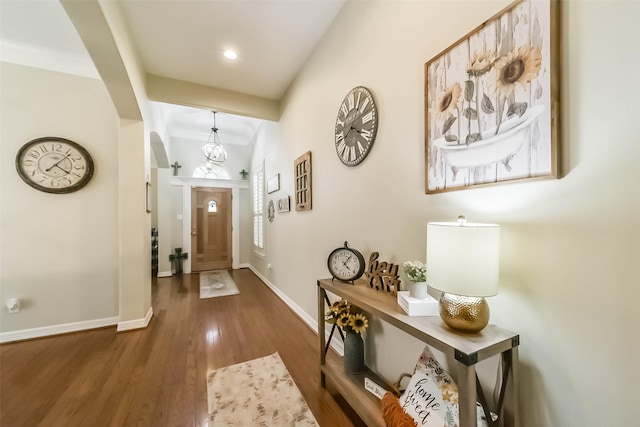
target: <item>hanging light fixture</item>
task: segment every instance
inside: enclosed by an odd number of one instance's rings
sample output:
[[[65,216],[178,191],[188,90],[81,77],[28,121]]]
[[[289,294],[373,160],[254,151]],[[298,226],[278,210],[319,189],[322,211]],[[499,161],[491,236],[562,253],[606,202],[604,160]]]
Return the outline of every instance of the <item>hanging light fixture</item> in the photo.
[[[207,159],[206,164],[208,169],[212,169],[213,165],[218,165],[224,162],[227,158],[227,154],[222,145],[218,134],[218,130],[219,130],[216,126],[216,111],[211,111],[214,115],[214,125],[211,129],[207,142],[202,148],[202,151],[206,158]]]

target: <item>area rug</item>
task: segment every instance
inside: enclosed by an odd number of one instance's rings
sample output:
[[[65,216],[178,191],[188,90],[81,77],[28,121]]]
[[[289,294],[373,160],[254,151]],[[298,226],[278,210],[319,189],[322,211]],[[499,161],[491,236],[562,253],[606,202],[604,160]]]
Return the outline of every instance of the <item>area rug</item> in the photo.
[[[234,281],[226,270],[215,270],[217,271],[203,272],[200,273],[200,297],[201,299],[233,295],[239,294],[239,291]]]
[[[236,426],[240,427],[251,426],[271,427],[288,426],[318,426],[317,422],[277,352],[272,355],[208,372],[207,381],[209,417],[209,426]]]

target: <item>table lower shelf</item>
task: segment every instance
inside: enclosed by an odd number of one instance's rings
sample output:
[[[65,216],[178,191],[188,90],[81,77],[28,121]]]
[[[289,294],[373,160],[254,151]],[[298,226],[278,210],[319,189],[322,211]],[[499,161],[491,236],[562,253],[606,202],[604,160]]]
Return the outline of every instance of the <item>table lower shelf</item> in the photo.
[[[363,373],[355,374],[347,374],[344,369],[343,361],[342,357],[338,356],[331,351],[327,353],[325,364],[321,366],[321,371],[327,381],[331,382],[335,388],[364,422],[370,427],[376,426],[385,427],[380,404],[380,399],[364,388],[365,378],[368,378],[381,387],[391,391],[391,387],[382,379],[372,371],[367,368]]]

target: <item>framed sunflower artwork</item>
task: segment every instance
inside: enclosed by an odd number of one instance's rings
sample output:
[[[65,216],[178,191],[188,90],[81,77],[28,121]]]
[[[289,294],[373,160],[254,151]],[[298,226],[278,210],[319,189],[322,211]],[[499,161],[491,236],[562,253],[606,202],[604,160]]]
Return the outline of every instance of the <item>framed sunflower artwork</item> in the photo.
[[[558,177],[559,91],[559,0],[518,0],[443,51],[425,64],[425,185],[427,194],[463,189],[516,180]]]

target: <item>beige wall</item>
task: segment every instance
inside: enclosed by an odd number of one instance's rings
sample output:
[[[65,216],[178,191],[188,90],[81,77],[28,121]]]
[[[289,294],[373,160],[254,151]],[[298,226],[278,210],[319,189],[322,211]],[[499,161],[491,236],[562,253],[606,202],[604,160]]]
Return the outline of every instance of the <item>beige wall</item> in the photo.
[[[0,205],[0,251],[1,255],[0,274],[0,333],[62,324],[118,318],[118,188],[117,161],[118,117],[102,81],[1,62],[0,105],[2,113],[0,154],[1,182]],[[21,146],[31,140],[43,136],[57,136],[70,139],[80,144],[90,152],[95,164],[95,175],[87,186],[74,193],[59,195],[44,193],[31,188],[18,177],[14,165],[15,155]],[[21,313],[9,315],[4,307],[4,300],[12,297],[22,299]]]
[[[147,100],[144,84],[144,74],[135,48],[131,42],[127,27],[118,2],[104,2],[96,0],[75,1],[61,0],[62,5],[82,40],[107,89],[120,119],[117,143],[118,149],[118,186],[119,210],[118,214],[119,286],[119,316],[118,330],[127,330],[146,326],[152,314],[151,303],[150,244],[151,216],[145,210],[145,183],[150,182],[150,134],[154,130],[153,114]]]
[[[115,316],[119,331],[147,326],[151,314],[150,240],[151,216],[145,210],[145,183],[150,180],[150,134],[154,126],[152,114],[148,106],[139,65],[116,5],[94,2],[63,2],[66,11],[74,23],[101,74],[108,77],[104,82],[64,75],[55,83],[47,72],[2,73],[3,104],[3,142],[5,129],[34,132],[41,137],[38,126],[46,120],[33,120],[36,111],[53,118],[58,117],[56,132],[62,134],[83,133],[86,140],[99,141],[99,150],[107,150],[115,156],[97,166],[99,174],[102,167],[114,186],[111,196],[67,206],[84,228],[77,234],[63,234],[57,222],[59,217],[66,218],[68,210],[53,210],[42,220],[55,234],[38,231],[38,244],[34,238],[25,241],[36,247],[36,256],[29,262],[41,265],[46,273],[35,279],[40,287],[32,290],[21,271],[10,279],[19,290],[56,303],[54,309],[35,308],[29,300],[24,314],[2,323],[1,341],[31,337],[112,324]],[[54,288],[41,287],[48,275],[55,275],[57,270],[63,272],[55,280],[75,286],[74,291],[56,293]],[[103,227],[102,222],[90,223],[96,211],[99,220],[108,219],[110,227],[104,239],[92,235],[92,230]],[[102,257],[103,249],[91,251],[91,246],[105,244],[117,259]],[[93,293],[87,290],[114,277],[117,288],[113,290],[108,286],[98,286]],[[70,255],[55,249],[56,245],[76,248]],[[93,298],[102,303],[99,309],[85,301]],[[13,147],[5,146],[11,155],[2,162],[11,161],[14,155]],[[86,90],[82,81],[92,81],[92,92]],[[3,222],[2,231],[13,226],[14,217],[10,223]],[[3,261],[12,246],[2,247]],[[21,264],[28,276],[39,270],[32,267],[28,270]],[[115,310],[103,308],[115,300],[117,304]],[[112,269],[102,275],[105,262]],[[31,318],[37,319],[36,324],[26,322]],[[13,98],[5,97],[5,92],[14,94]],[[77,304],[71,310],[64,304]],[[13,113],[22,120],[12,120]],[[92,99],[99,86],[101,92]],[[23,250],[20,255],[32,254]],[[49,256],[45,249],[55,253]],[[106,310],[109,317],[102,316]]]
[[[511,184],[433,195],[424,195],[423,64],[509,2],[385,1],[381,2],[349,2],[288,93],[279,125],[257,140],[254,163],[265,157],[266,176],[281,173],[281,190],[266,199],[292,194],[292,162],[308,149],[313,152],[313,211],[276,214],[275,222],[266,224],[266,259],[253,255],[252,262],[256,269],[310,315],[315,316],[316,278],[328,276],[325,262],[330,251],[347,240],[366,255],[378,250],[382,258],[393,262],[425,258],[425,234],[427,221],[453,219],[461,213],[478,222],[499,222],[502,226],[501,277],[500,295],[489,299],[493,323],[521,334],[521,426],[576,427],[611,425],[635,425],[640,417],[638,384],[640,376],[635,357],[640,350],[636,327],[637,302],[640,296],[637,275],[640,233],[640,198],[638,189],[640,146],[635,116],[638,93],[636,82],[640,69],[638,50],[640,2],[564,1],[562,56],[562,157],[566,175],[563,179]],[[347,168],[338,161],[332,140],[337,109],[344,95],[358,84],[371,88],[380,107],[378,138],[369,157],[359,167]],[[366,339],[368,363],[390,380],[413,366],[422,346],[395,329],[374,321]],[[491,366],[484,366],[482,374],[486,382],[494,382]]]

